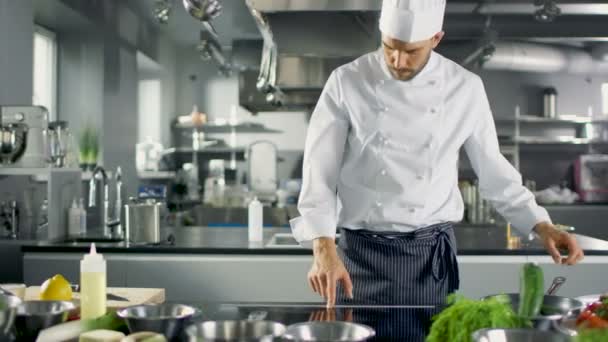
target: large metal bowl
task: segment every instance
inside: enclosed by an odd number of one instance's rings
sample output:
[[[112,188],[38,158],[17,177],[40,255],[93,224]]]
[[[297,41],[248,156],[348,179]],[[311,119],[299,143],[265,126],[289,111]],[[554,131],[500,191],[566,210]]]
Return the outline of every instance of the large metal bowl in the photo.
[[[478,342],[571,342],[570,336],[563,335],[558,333],[533,329],[481,329],[472,334],[473,341]]]
[[[129,307],[118,311],[117,315],[125,320],[130,332],[132,333],[149,331],[163,334],[167,339],[172,340],[178,339],[181,337],[185,327],[189,324],[192,318],[201,312],[194,307],[178,304],[161,304],[159,305],[141,305]]]
[[[18,340],[32,340],[36,338],[41,330],[45,329],[50,327],[67,321],[70,311],[76,308],[72,302],[66,301],[26,301],[21,303],[17,308],[15,323],[15,328]]]
[[[21,302],[19,298],[0,290],[0,340],[8,335],[12,329],[14,324],[16,313],[17,308]]]
[[[186,333],[188,337],[188,341],[193,342],[203,341],[208,342],[225,342],[229,341],[233,342],[252,342],[257,341],[261,342],[272,341],[276,338],[283,335],[286,329],[284,325],[279,323],[270,321],[247,320],[241,321],[208,321],[196,324],[191,326],[186,329]]]
[[[541,313],[539,316],[530,318],[533,324],[534,328],[542,330],[549,330],[553,328],[564,318],[577,316],[581,313],[585,306],[582,302],[576,299],[565,297],[548,295],[544,295],[543,302],[541,309]],[[483,299],[496,298],[502,301],[509,302],[516,313],[519,306],[519,294],[513,293],[511,294],[503,294],[484,297]]]
[[[375,331],[371,327],[361,324],[346,322],[325,322],[316,321],[312,322],[300,323],[289,326],[282,338],[288,341],[316,341],[333,342],[348,341],[350,342],[365,341],[375,336]]]

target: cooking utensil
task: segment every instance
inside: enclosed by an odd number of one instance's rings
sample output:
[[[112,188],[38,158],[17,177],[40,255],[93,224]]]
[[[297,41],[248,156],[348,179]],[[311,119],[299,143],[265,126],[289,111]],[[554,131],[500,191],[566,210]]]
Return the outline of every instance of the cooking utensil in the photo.
[[[34,340],[38,335],[40,331],[50,327],[67,321],[70,310],[75,309],[75,305],[71,302],[67,301],[45,301],[39,300],[37,301],[30,301],[22,302],[17,308],[15,323],[15,328],[18,340]]]
[[[201,341],[230,341],[249,342],[258,341],[263,342],[272,341],[283,334],[286,329],[285,325],[276,322],[255,320],[243,320],[239,321],[209,321],[196,324],[191,326],[186,329],[186,333],[190,342]]]
[[[14,324],[16,313],[17,308],[21,302],[20,299],[9,292],[0,288],[0,340],[8,335],[12,328]]]
[[[295,324],[288,327],[283,337],[284,340],[293,341],[353,341],[365,341],[375,336],[375,331],[371,327],[356,323],[332,321],[334,322],[325,322],[315,321]]]
[[[568,336],[553,332],[543,331],[532,329],[482,329],[473,333],[472,337],[474,342],[571,342],[570,337]]]
[[[552,283],[546,293],[548,295],[555,295],[557,292],[566,281],[566,278],[562,276],[558,276],[554,278]]]
[[[106,298],[107,300],[118,301],[124,301],[128,302],[130,300],[124,297],[109,293],[106,294]],[[80,286],[77,284],[70,284],[72,291],[78,293],[80,289]]]
[[[183,4],[188,13],[195,18],[201,21],[209,21],[215,18],[221,14],[222,8],[221,3],[217,0],[183,0]]]
[[[191,318],[200,313],[198,309],[189,306],[178,304],[161,304],[159,305],[141,305],[129,307],[118,311],[117,315],[125,320],[131,333],[148,331],[162,334],[170,340],[179,339],[183,331],[183,328],[189,324]]]
[[[131,198],[128,204],[125,205],[126,229],[126,238],[128,241],[133,243],[156,244],[160,242],[160,212],[162,203],[152,199],[143,199]]]
[[[222,11],[222,6],[219,0],[183,0],[183,4],[187,12],[192,16],[203,23],[203,26],[211,33],[216,37],[218,36],[216,29],[213,26],[210,21],[220,15]]]
[[[571,317],[579,315],[584,308],[584,304],[580,301],[575,299],[564,297],[549,295],[544,296],[540,315],[535,317],[529,318],[532,322],[534,327],[541,330],[549,330],[563,319],[567,317]],[[494,295],[485,297],[482,299],[497,298],[502,301],[509,302],[516,313],[518,311],[519,301],[519,294],[517,293]]]

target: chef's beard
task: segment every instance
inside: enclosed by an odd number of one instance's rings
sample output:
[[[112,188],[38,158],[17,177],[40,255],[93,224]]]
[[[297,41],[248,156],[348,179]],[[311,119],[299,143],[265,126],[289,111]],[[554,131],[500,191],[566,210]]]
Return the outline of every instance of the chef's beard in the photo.
[[[413,69],[409,68],[397,70],[393,68],[387,63],[387,67],[393,78],[399,81],[409,81],[413,79],[425,68],[429,61],[432,50],[430,50],[428,54],[424,63],[417,69]]]

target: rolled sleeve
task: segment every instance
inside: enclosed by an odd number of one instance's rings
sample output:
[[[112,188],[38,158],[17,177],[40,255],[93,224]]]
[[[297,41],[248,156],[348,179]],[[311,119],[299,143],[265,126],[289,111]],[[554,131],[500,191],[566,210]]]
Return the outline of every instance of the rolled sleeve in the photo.
[[[523,186],[521,174],[515,169],[501,153],[494,122],[483,84],[479,78],[475,78],[475,88],[476,99],[473,105],[473,114],[478,117],[477,123],[471,135],[465,142],[465,148],[474,170],[479,178],[480,192],[482,197],[490,201],[498,212],[509,221],[520,231],[525,234],[529,234],[538,223],[545,222],[552,222],[546,210],[538,205],[533,194]]]
[[[322,237],[335,237],[337,221],[337,183],[342,164],[344,150],[349,128],[349,121],[343,105],[338,76],[338,71],[334,71],[330,77],[311,117],[307,133],[303,165],[303,181],[298,203],[298,210],[301,216],[291,220],[290,224],[295,238],[303,247],[310,247],[312,240]]]

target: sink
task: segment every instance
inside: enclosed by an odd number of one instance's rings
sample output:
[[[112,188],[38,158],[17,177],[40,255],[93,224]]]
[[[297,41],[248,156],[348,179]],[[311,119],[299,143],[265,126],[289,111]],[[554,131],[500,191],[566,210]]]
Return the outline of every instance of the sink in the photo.
[[[264,246],[267,248],[302,248],[296,240],[291,233],[278,233],[274,234],[267,244]],[[336,234],[336,242],[337,244],[340,234]]]

